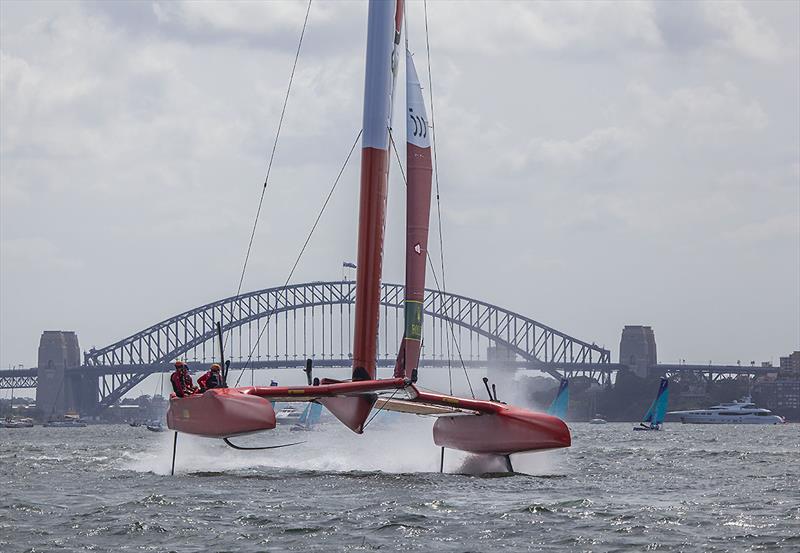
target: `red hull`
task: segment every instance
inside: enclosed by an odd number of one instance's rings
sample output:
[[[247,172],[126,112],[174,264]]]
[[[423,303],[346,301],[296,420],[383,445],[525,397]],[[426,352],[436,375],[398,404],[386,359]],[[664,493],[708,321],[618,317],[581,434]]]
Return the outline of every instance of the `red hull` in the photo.
[[[168,427],[173,430],[206,437],[221,438],[274,429],[276,425],[275,413],[269,398],[275,401],[308,401],[317,400],[324,405],[349,428],[358,433],[363,432],[363,424],[368,416],[377,397],[374,392],[402,389],[407,385],[403,378],[354,382],[335,382],[312,386],[284,387],[248,387],[210,390],[204,393],[183,398],[171,397],[167,418]]]
[[[274,409],[269,401],[254,395],[244,394],[235,389],[213,389],[204,393],[182,398],[172,397],[167,415],[167,424],[170,429],[190,434],[214,438],[223,438],[274,429],[276,425]]]
[[[438,418],[434,426],[433,435],[436,445],[473,453],[487,453],[505,455],[513,453],[570,447],[571,439],[569,429],[561,419],[542,413],[537,413],[512,407],[506,407],[495,414],[465,415],[442,417]]]
[[[345,396],[321,398],[316,400],[326,408],[341,422],[351,430],[358,434],[363,434],[364,425],[377,399],[377,394],[366,394],[357,396]]]

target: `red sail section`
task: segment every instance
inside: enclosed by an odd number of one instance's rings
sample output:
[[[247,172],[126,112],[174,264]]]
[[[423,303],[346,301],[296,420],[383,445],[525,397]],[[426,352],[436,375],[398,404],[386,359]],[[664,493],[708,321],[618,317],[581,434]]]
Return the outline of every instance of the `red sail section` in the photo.
[[[358,255],[356,287],[356,304],[353,370],[353,380],[368,380],[375,379],[376,373],[377,346],[380,299],[380,286],[382,267],[382,257],[387,189],[388,151],[374,148],[364,148],[362,152],[362,169],[360,199]]]
[[[369,6],[364,105],[358,248],[353,366],[352,380],[372,380],[376,378],[376,366],[382,262],[388,175],[389,145],[389,129],[391,125],[391,107],[398,62],[397,48],[399,44],[403,13],[401,1],[393,2],[371,0]]]
[[[412,378],[412,371],[418,367],[421,346],[423,306],[424,297],[431,196],[431,178],[432,172],[430,147],[423,148],[407,143],[407,170],[408,176],[407,199],[406,254],[405,299],[405,328],[403,340],[396,364],[394,376]]]
[[[422,325],[431,197],[432,162],[427,117],[420,85],[411,54],[406,52],[407,84],[407,181],[406,260],[405,291],[405,327],[403,339],[395,366],[394,376],[411,379],[419,361],[422,336]]]

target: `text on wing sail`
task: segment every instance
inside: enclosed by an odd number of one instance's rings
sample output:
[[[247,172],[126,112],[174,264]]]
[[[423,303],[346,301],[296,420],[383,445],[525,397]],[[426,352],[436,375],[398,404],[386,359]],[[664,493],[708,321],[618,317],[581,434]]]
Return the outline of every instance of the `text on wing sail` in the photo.
[[[425,138],[427,137],[427,131],[428,127],[427,122],[425,118],[414,114],[412,108],[409,108],[409,117],[414,124],[413,136],[417,136]]]

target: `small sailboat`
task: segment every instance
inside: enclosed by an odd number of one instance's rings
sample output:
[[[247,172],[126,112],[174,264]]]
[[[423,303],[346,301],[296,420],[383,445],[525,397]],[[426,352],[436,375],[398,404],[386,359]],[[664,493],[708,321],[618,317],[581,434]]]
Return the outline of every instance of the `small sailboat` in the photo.
[[[570,447],[571,433],[561,418],[507,404],[490,395],[489,399],[466,398],[429,391],[417,386],[422,332],[433,167],[430,128],[420,85],[410,51],[406,50],[406,253],[406,263],[403,335],[392,378],[377,378],[377,339],[381,306],[381,284],[388,177],[391,147],[392,109],[396,79],[402,57],[400,44],[403,22],[403,1],[369,0],[362,136],[360,199],[352,214],[358,213],[358,230],[352,375],[350,381],[311,377],[311,359],[307,366],[308,386],[248,386],[236,388],[217,388],[183,398],[171,397],[167,420],[170,430],[224,440],[231,448],[230,438],[276,428],[275,402],[310,402],[323,406],[344,425],[357,434],[362,434],[374,409],[437,417],[433,427],[433,442],[438,446],[476,454],[503,456],[511,470],[509,454]],[[219,322],[220,354],[224,353]]]
[[[303,431],[312,430],[320,420],[322,411],[322,406],[315,402],[309,402],[301,414],[297,422],[291,429],[293,431]]]
[[[652,430],[661,430],[667,409],[669,394],[668,386],[669,382],[668,378],[662,377],[660,381],[659,388],[656,397],[645,414],[642,423],[633,429],[637,431]]]
[[[547,414],[557,417],[560,419],[565,420],[568,408],[569,398],[569,394],[568,379],[561,379],[557,394],[547,410]]]
[[[162,432],[166,431],[166,427],[163,425],[162,421],[154,420],[156,421],[151,421],[146,424],[147,430],[154,432]]]
[[[0,422],[0,427],[5,428],[30,428],[34,426],[33,418],[26,418],[14,417],[8,416],[1,424]]]
[[[0,428],[29,428],[34,426],[33,419],[26,417],[18,417],[13,415],[14,407],[14,389],[12,386],[11,393],[9,410],[10,414],[0,423]]]

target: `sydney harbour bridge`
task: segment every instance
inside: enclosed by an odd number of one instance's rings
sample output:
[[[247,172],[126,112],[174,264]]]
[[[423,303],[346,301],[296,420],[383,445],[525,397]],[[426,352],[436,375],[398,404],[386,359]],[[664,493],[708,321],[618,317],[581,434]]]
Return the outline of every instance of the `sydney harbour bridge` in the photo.
[[[52,401],[71,402],[85,414],[95,413],[114,404],[151,374],[171,371],[174,359],[183,359],[204,366],[219,359],[216,324],[220,322],[225,338],[225,357],[231,361],[231,375],[235,381],[237,369],[300,368],[309,357],[317,368],[350,367],[355,294],[355,282],[347,280],[298,284],[269,288],[226,298],[180,313],[102,348],[93,348],[80,356],[75,335],[71,333],[75,355],[49,354],[44,340],[57,332],[43,333],[38,368],[0,371],[0,389],[37,387],[37,400],[47,395]],[[611,351],[588,341],[582,340],[507,309],[461,295],[427,289],[424,302],[425,318],[421,368],[495,368],[534,370],[556,378],[584,376],[601,385],[610,385],[615,372],[628,366],[611,362]],[[379,367],[393,367],[403,328],[403,285],[383,283],[381,300],[382,312],[378,339]],[[709,379],[758,374],[758,367],[663,365],[665,373],[707,370]]]

